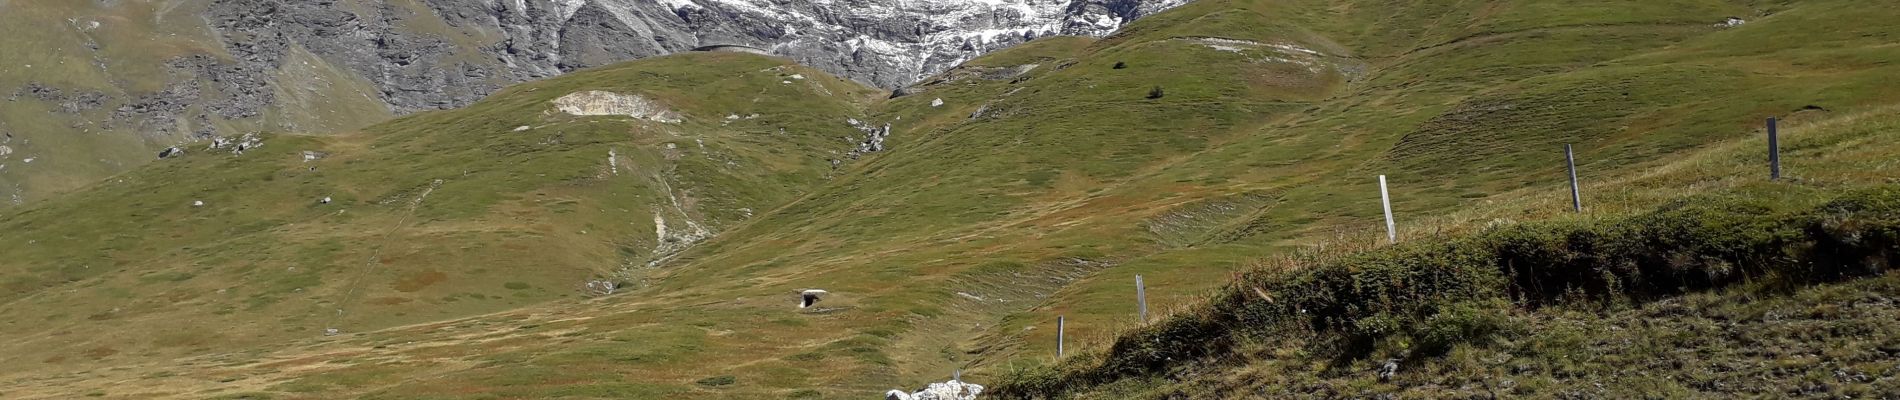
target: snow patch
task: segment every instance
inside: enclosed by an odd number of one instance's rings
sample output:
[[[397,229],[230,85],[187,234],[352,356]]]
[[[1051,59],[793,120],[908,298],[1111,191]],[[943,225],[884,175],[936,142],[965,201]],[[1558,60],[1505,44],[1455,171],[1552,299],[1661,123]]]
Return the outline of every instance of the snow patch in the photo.
[[[762,48],[773,54],[800,59],[809,58],[816,52],[827,58],[839,56],[868,60],[893,74],[911,76],[913,81],[927,77],[985,53],[1038,38],[1060,35],[1104,36],[1117,30],[1131,19],[1182,5],[1190,0],[1133,0],[1112,4],[1075,0],[693,0],[553,0],[557,26],[566,26],[582,7],[598,7],[627,27],[657,26],[652,19],[688,11],[777,28],[774,35],[750,38],[752,43],[734,43]],[[523,0],[513,0],[516,12],[527,9]],[[704,37],[699,44],[716,44]]]

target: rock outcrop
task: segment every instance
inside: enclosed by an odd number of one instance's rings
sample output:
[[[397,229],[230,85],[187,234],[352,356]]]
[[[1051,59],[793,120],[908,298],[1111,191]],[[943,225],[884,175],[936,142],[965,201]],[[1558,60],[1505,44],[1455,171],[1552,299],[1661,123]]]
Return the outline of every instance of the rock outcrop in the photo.
[[[853,80],[897,90],[988,52],[1051,35],[1107,35],[1127,22],[1190,0],[491,0],[347,1],[339,0],[201,0],[149,10],[127,2],[95,2],[105,10],[86,11],[48,29],[67,29],[84,40],[84,46],[58,47],[24,59],[92,59],[107,79],[91,87],[58,87],[30,63],[2,72],[20,85],[0,88],[0,107],[44,107],[55,112],[31,114],[77,133],[110,134],[115,144],[156,150],[261,131],[324,133],[347,131],[398,114],[463,107],[511,84],[623,61],[689,51],[740,51],[784,57]],[[0,12],[17,13],[19,8],[48,8],[39,13],[71,12],[45,3],[0,2]],[[0,188],[35,180],[16,168],[0,175]],[[115,50],[143,46],[165,46],[189,51],[148,53]],[[149,18],[165,29],[114,21],[128,13],[139,19]],[[100,160],[112,172],[144,160]],[[98,150],[40,148],[33,151],[84,152]],[[134,76],[123,65],[151,66]],[[163,59],[114,59],[126,53]],[[161,32],[205,32],[203,38]],[[3,120],[0,127],[39,124]],[[875,136],[860,153],[879,147]],[[35,168],[33,174],[72,172]],[[49,146],[93,146],[47,142]]]
[[[581,91],[561,97],[553,101],[557,110],[567,114],[579,116],[622,116],[665,123],[678,123],[682,120],[680,116],[663,105],[638,95],[622,94],[600,91]]]
[[[215,0],[204,16],[235,61],[221,64],[191,57],[179,63],[218,86],[227,104],[212,109],[225,116],[254,114],[256,106],[273,102],[268,86],[254,84],[290,60],[292,51],[300,48],[359,75],[375,85],[392,110],[401,113],[463,106],[509,83],[551,76],[583,68],[685,51],[739,49],[786,57],[836,74],[886,88],[899,88],[985,53],[1041,37],[1057,35],[1106,35],[1131,20],[1184,3],[1188,0],[936,0],[918,1],[874,0],[847,2],[800,0],[425,0],[426,10],[384,1],[373,7],[353,7],[337,1]],[[418,30],[414,27],[439,27],[447,32]]]
[[[912,393],[907,393],[897,390],[888,391],[885,396],[885,400],[975,400],[985,387],[981,385],[968,383],[956,380],[929,384],[925,389]]]

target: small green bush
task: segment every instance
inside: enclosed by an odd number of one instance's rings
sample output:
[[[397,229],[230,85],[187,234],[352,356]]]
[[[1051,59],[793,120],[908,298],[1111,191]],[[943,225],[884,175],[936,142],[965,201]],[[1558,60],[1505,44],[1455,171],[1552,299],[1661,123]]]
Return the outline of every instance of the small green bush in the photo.
[[[708,387],[715,387],[728,386],[736,383],[736,377],[728,375],[705,378],[696,381],[697,384]]]
[[[1427,319],[1415,335],[1416,344],[1413,349],[1415,356],[1441,356],[1447,353],[1456,345],[1465,344],[1483,345],[1489,343],[1495,336],[1513,331],[1509,318],[1511,304],[1500,299],[1460,302],[1446,307]]]

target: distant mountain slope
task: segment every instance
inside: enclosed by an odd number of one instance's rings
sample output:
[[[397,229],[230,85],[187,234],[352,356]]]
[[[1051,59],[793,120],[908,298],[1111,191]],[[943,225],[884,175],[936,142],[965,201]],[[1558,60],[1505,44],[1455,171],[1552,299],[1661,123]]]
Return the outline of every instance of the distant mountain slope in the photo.
[[[1194,304],[1248,266],[1322,238],[1341,240],[1380,222],[1376,175],[1390,176],[1395,208],[1408,238],[1436,228],[1542,218],[1564,212],[1562,145],[1575,144],[1585,182],[1607,182],[1658,170],[1696,173],[1592,195],[1591,212],[1633,211],[1728,181],[1683,158],[1758,135],[1763,117],[1787,116],[1791,136],[1810,123],[1888,109],[1900,100],[1890,11],[1845,1],[1405,2],[1202,0],[1142,19],[1104,38],[1052,37],[980,57],[925,80],[896,98],[815,72],[767,71],[787,61],[724,53],[643,60],[509,90],[466,110],[424,113],[339,137],[272,136],[253,157],[197,152],[71,196],[0,217],[0,252],[28,254],[0,264],[17,299],[5,305],[10,358],[34,367],[0,375],[9,396],[40,398],[96,391],[107,397],[510,398],[873,398],[887,389],[941,380],[959,370],[978,383],[1053,359],[1056,315],[1065,316],[1072,351],[1135,326],[1132,275],[1143,274],[1154,313]],[[668,243],[653,216],[677,233],[666,190],[687,184],[601,175],[606,152],[624,149],[643,172],[673,164],[695,175],[701,225],[718,234],[623,278],[634,285],[610,297],[582,299],[584,281],[647,262]],[[639,94],[682,114],[677,140],[643,101],[592,94],[574,107],[643,109],[647,119],[570,130],[549,101],[588,90]],[[1892,170],[1877,161],[1879,130],[1856,130],[1831,148],[1871,148],[1850,164],[1790,181],[1824,190]],[[179,319],[240,326],[201,343],[141,328]],[[286,269],[332,259],[316,284]],[[832,294],[812,308],[796,308],[797,291],[817,288]],[[306,147],[332,152],[310,172],[297,154]],[[709,159],[689,153],[667,165],[671,150],[697,149],[696,137],[707,137]],[[349,304],[338,336],[321,335],[340,304]],[[350,210],[333,218],[319,196],[334,196]],[[779,111],[748,120],[754,99]],[[727,75],[735,80],[707,90],[695,85]],[[722,154],[751,154],[724,168]],[[1741,26],[1716,25],[1732,15],[1748,20]]]
[[[10,59],[0,70],[0,132],[10,150],[0,160],[0,207],[14,206],[75,188],[146,162],[167,146],[196,146],[212,137],[262,132],[329,133],[349,131],[407,113],[462,107],[508,85],[627,60],[677,53],[714,45],[748,46],[874,86],[897,88],[973,57],[1042,36],[1107,34],[1126,22],[1185,0],[974,1],[970,0],[895,1],[631,0],[357,0],[323,1],[244,0],[90,1],[25,0],[0,3],[0,48]]]
[[[883,92],[780,59],[740,53],[692,53],[597,69],[515,87],[465,109],[425,113],[340,136],[263,135],[211,150],[197,148],[94,186],[61,201],[36,204],[0,218],[0,296],[9,321],[0,325],[0,336],[8,337],[7,363],[82,371],[112,357],[161,358],[243,348],[271,348],[289,338],[320,337],[329,329],[351,334],[393,326],[497,311],[585,293],[590,281],[639,290],[656,264],[812,190],[869,135],[865,126],[854,126],[867,102]]]

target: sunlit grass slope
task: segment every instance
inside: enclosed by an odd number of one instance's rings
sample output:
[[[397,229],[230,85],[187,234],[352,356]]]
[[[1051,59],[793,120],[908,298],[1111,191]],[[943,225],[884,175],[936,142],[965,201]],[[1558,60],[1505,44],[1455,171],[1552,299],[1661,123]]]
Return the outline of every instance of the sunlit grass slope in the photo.
[[[1067,316],[1071,350],[1106,343],[1135,322],[1132,275],[1142,273],[1156,314],[1197,304],[1247,267],[1306,244],[1375,226],[1379,217],[1376,175],[1390,176],[1396,208],[1409,238],[1505,218],[1533,220],[1565,208],[1561,145],[1576,144],[1593,212],[1634,212],[1703,189],[1696,182],[1740,179],[1710,165],[1741,170],[1764,117],[1785,116],[1792,136],[1900,102],[1892,10],[1842,1],[1388,2],[1204,0],[1137,21],[1108,39],[1049,38],[975,60],[887,99],[809,71],[799,81],[760,58],[704,55],[644,61],[510,90],[468,110],[417,116],[333,140],[278,136],[257,152],[215,162],[272,164],[271,169],[216,168],[198,154],[73,196],[87,201],[36,208],[3,221],[36,237],[0,240],[0,250],[33,252],[13,269],[17,327],[34,344],[24,361],[66,360],[8,375],[11,396],[44,397],[95,390],[111,396],[342,398],[862,398],[947,377],[958,368],[979,383],[1053,359],[1056,315]],[[222,308],[255,297],[280,298],[251,316],[211,315],[280,334],[229,333],[232,345],[202,344],[80,355],[105,344],[67,336],[140,335],[132,326],[80,321],[107,310],[177,316],[147,295],[113,305],[62,287],[181,292]],[[681,125],[550,116],[546,101],[578,90],[640,92],[689,116]],[[1817,182],[1884,172],[1865,136],[1810,148],[1790,137],[1790,176]],[[670,213],[667,192],[690,193],[697,220],[719,234],[651,268],[655,213]],[[253,284],[213,295],[252,265],[255,282],[276,282],[285,269],[310,259],[331,260],[314,295],[296,295]],[[348,296],[387,303],[380,313],[347,312],[345,335],[318,335],[346,287],[377,288]],[[618,271],[642,283],[609,298],[578,299],[580,281]],[[845,155],[865,134],[843,120],[893,128],[881,152]],[[58,228],[52,221],[111,215],[105,209],[166,217]],[[794,309],[793,293],[810,287],[832,292],[816,309]],[[133,285],[146,271],[194,273],[179,283]],[[293,147],[320,147],[335,154],[308,171]],[[1797,163],[1797,153],[1840,155],[1839,168]],[[617,177],[604,168],[609,149],[628,158]],[[336,195],[349,210],[310,204],[321,195]],[[1714,26],[1728,15],[1750,20],[1740,28]],[[89,240],[99,231],[124,232],[125,240]],[[90,307],[25,307],[62,299]],[[65,333],[56,326],[101,327],[98,333]],[[1730,156],[1686,159],[1732,146]]]
[[[336,137],[265,135],[262,147],[234,154],[228,149],[189,148],[187,155],[111,179],[61,201],[42,203],[0,219],[0,280],[4,286],[7,373],[98,370],[108,366],[238,350],[264,351],[285,345],[286,340],[320,337],[331,327],[350,335],[392,326],[480,314],[581,295],[584,282],[595,278],[637,289],[648,284],[645,272],[674,252],[805,193],[833,169],[829,162],[864,134],[847,123],[876,92],[813,70],[758,56],[710,53],[681,55],[594,70],[511,89],[465,110],[426,113]],[[666,123],[620,116],[573,116],[557,111],[551,100],[579,91],[604,91],[644,97],[680,115],[681,123]]]

